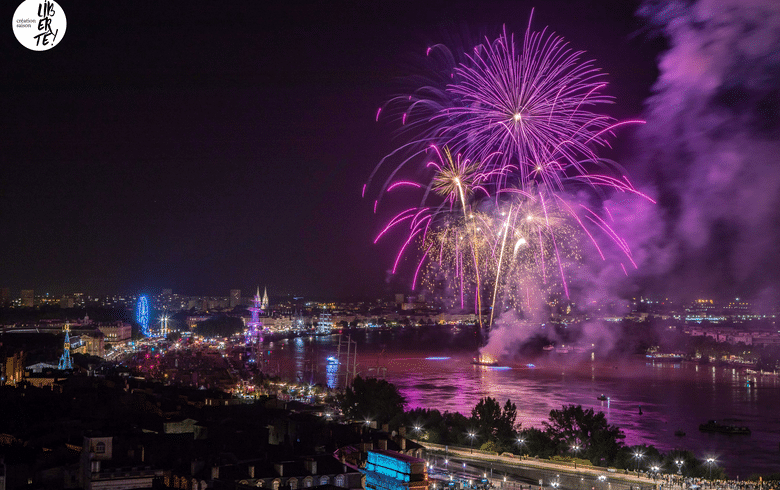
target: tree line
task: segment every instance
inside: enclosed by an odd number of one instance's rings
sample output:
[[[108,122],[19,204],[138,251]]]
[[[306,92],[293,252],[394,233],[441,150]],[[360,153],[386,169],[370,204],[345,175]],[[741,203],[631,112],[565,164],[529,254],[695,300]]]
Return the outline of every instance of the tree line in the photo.
[[[523,428],[517,421],[517,406],[508,399],[503,405],[491,397],[482,397],[473,408],[469,417],[460,413],[418,408],[405,411],[406,401],[395,385],[381,379],[357,377],[337,400],[344,415],[350,419],[406,428],[410,438],[437,444],[463,446],[499,453],[510,452],[514,454],[567,461],[577,460],[580,464],[615,467],[620,469],[650,471],[655,465],[663,472],[677,472],[676,461],[681,461],[685,476],[725,478],[722,468],[698,459],[691,451],[675,450],[664,453],[649,445],[624,445],[625,434],[619,427],[609,424],[604,413],[584,408],[580,405],[565,405],[560,409],[553,409],[541,428]]]

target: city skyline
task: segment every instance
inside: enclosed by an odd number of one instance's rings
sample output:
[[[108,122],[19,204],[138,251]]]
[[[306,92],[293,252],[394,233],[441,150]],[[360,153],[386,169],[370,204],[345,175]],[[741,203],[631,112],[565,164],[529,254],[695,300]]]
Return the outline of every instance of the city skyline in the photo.
[[[771,245],[776,237],[770,150],[777,141],[777,101],[755,70],[772,63],[757,51],[746,65],[706,39],[718,33],[707,29],[690,33],[681,27],[693,18],[716,19],[705,1],[678,11],[665,4],[614,1],[569,3],[493,2],[477,5],[467,2],[426,2],[411,9],[404,4],[257,4],[191,5],[185,13],[173,5],[142,6],[119,3],[96,6],[60,3],[68,19],[67,35],[52,51],[32,52],[17,43],[9,30],[4,36],[3,133],[0,149],[7,163],[0,196],[5,235],[1,245],[0,285],[14,290],[83,291],[96,294],[169,288],[203,294],[261,283],[280,293],[328,297],[372,296],[410,290],[411,273],[392,274],[394,253],[403,242],[398,236],[372,244],[388,215],[373,214],[373,196],[361,198],[361,190],[375,164],[399,146],[399,124],[375,120],[378,107],[415,86],[407,81],[424,70],[426,49],[438,43],[463,51],[505,30],[520,36],[531,18],[533,29],[553,31],[607,74],[605,94],[616,98],[604,111],[618,120],[644,118],[647,126],[620,130],[602,157],[616,160],[638,188],[652,193],[659,203],[653,208],[627,208],[621,230],[640,261],[625,282],[614,287],[625,295],[668,293],[776,298],[778,273]],[[720,31],[723,37],[769,47],[775,40],[759,28],[749,34]],[[744,6],[745,19],[774,10],[758,1]],[[702,140],[694,130],[705,121],[713,128]],[[692,59],[705,59],[701,73],[692,70]],[[736,27],[739,21],[722,14],[725,26]],[[729,210],[733,200],[740,205],[740,217]],[[16,5],[8,5],[2,11],[10,18]],[[763,26],[771,26],[776,18],[767,14]],[[702,86],[700,98],[688,89]],[[676,123],[692,130],[674,132]],[[749,173],[744,159],[754,157]]]

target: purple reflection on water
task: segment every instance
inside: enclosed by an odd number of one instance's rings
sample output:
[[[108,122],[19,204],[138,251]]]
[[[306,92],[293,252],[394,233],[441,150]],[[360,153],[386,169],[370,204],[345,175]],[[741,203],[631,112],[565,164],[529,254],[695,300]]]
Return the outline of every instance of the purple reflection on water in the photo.
[[[715,457],[731,476],[744,478],[755,472],[770,472],[780,466],[780,419],[775,415],[780,403],[780,377],[748,375],[738,370],[684,363],[655,363],[640,359],[624,361],[604,360],[572,362],[569,356],[552,354],[546,357],[518,361],[509,370],[472,365],[478,339],[468,328],[448,330],[449,335],[442,335],[442,330],[407,329],[391,332],[369,332],[352,335],[358,342],[358,373],[374,373],[382,366],[385,378],[398,386],[407,399],[409,408],[421,407],[469,414],[481,397],[490,396],[502,403],[508,398],[518,406],[518,421],[523,427],[540,426],[551,410],[572,403],[604,412],[609,423],[619,426],[626,435],[625,444],[652,444],[664,452],[677,447],[692,450],[698,458]],[[334,385],[334,372],[327,373],[327,357],[337,355],[338,336],[277,343],[269,357],[269,365],[288,375]],[[751,436],[733,436],[698,431],[698,425],[712,419],[719,420],[728,418],[739,419],[738,425],[749,426],[752,432]],[[306,366],[317,365],[318,372],[305,373]],[[686,432],[684,437],[675,436],[675,431]],[[318,363],[306,361],[314,355]],[[609,400],[597,400],[603,393]]]

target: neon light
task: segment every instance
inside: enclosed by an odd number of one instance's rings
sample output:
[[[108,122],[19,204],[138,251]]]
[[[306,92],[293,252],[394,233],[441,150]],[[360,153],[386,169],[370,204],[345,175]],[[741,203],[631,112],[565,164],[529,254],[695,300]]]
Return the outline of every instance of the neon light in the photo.
[[[142,335],[146,337],[150,337],[149,324],[149,304],[147,296],[143,295],[138,298],[136,310],[136,319],[140,327]]]

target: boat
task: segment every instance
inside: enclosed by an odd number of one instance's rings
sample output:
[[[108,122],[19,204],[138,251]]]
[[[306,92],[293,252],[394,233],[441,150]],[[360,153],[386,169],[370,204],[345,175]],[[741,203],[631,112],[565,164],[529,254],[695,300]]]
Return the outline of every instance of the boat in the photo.
[[[487,354],[481,354],[477,357],[473,358],[472,364],[482,366],[498,366],[498,361],[494,358]]]
[[[721,424],[714,420],[710,420],[705,424],[700,424],[699,430],[705,432],[714,432],[728,434],[750,435],[751,431],[748,427],[732,425]]]
[[[603,394],[602,394],[596,398],[601,401],[606,401],[608,398]]]
[[[655,362],[678,362],[684,360],[684,353],[652,353],[650,354],[646,354],[646,358],[647,358]]]

